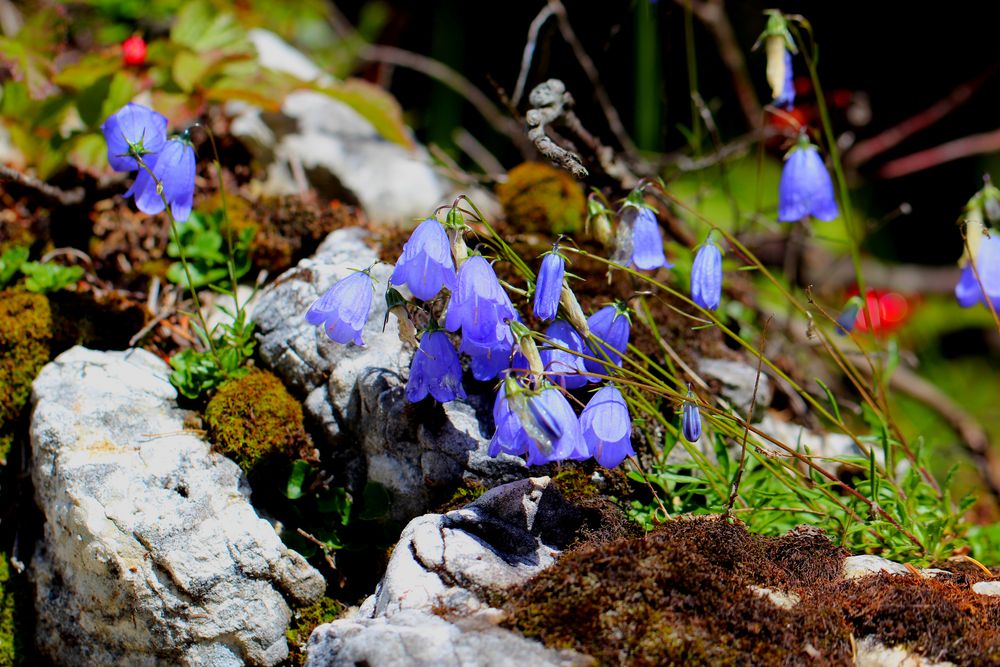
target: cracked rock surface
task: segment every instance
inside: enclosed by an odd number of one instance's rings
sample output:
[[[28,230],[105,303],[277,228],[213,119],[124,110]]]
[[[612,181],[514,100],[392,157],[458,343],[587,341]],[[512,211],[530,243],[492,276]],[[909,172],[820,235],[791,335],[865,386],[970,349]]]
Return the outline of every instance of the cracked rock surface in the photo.
[[[489,486],[521,477],[526,469],[521,459],[503,454],[495,458],[487,455],[489,438],[476,414],[489,412],[488,408],[477,411],[472,403],[456,400],[440,406],[427,399],[416,406],[405,401],[404,390],[414,349],[400,342],[396,317],[389,317],[385,326],[386,305],[383,296],[392,267],[384,263],[375,263],[370,275],[376,281],[372,312],[362,334],[366,346],[342,345],[329,340],[322,328],[308,324],[303,317],[314,300],[339,280],[378,261],[377,253],[365,242],[366,232],[358,227],[334,231],[322,243],[314,256],[303,260],[262,291],[254,316],[259,328],[260,354],[265,364],[302,398],[305,415],[319,435],[338,451],[353,450],[365,469],[365,479],[383,484],[392,494],[391,517],[405,521],[446,500],[463,479],[475,479]]]
[[[572,665],[593,664],[589,657],[570,651],[554,651],[497,625],[503,613],[488,606],[488,595],[518,585],[552,564],[574,534],[580,519],[576,511],[551,485],[548,477],[523,479],[496,487],[466,507],[443,514],[430,514],[413,519],[405,528],[391,558],[383,580],[353,618],[342,619],[317,627],[309,638],[308,667],[405,664],[412,665]]]
[[[269,523],[258,517],[249,501],[249,487],[235,463],[210,451],[209,443],[184,430],[185,412],[176,407],[176,392],[167,380],[169,368],[147,351],[97,352],[76,346],[45,367],[34,383],[30,438],[33,451],[32,474],[38,504],[46,516],[43,537],[31,565],[38,621],[37,642],[44,656],[58,665],[276,665],[288,655],[285,633],[290,616],[288,600],[303,604],[318,598],[325,591],[325,579],[300,556],[284,546]]]

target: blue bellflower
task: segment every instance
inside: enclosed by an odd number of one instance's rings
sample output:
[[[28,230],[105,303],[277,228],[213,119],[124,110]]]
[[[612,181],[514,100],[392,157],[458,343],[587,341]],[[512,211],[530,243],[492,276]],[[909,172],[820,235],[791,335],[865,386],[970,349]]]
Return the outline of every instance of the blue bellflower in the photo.
[[[453,332],[462,329],[463,342],[468,341],[481,347],[492,347],[505,337],[506,321],[515,317],[515,312],[511,301],[499,282],[489,262],[483,256],[475,255],[467,259],[458,271],[458,289],[452,293],[447,309],[445,328]]]
[[[435,218],[428,218],[418,225],[406,243],[392,275],[391,282],[398,285],[406,284],[414,296],[424,301],[432,300],[444,286],[453,292],[456,288],[457,278],[449,240],[443,226]]]
[[[644,207],[640,208],[629,207],[625,210],[637,210],[632,221],[631,261],[638,269],[649,270],[661,267],[671,268],[671,264],[666,259],[664,252],[662,234],[655,213],[650,209]]]
[[[170,205],[173,218],[180,222],[187,220],[192,208],[195,179],[195,157],[193,148],[189,142],[180,138],[175,138],[166,142],[159,154],[152,154],[143,159],[147,167],[152,170],[152,175],[145,169],[141,169],[132,187],[125,194],[125,198],[134,195],[137,209],[152,216],[161,212],[165,209],[164,200]],[[157,180],[162,184],[162,196],[157,190]]]
[[[700,411],[697,405],[690,401],[685,401],[683,405],[682,416],[682,430],[683,436],[688,442],[695,443],[700,439],[702,432],[702,423]]]
[[[555,247],[552,252],[545,254],[538,275],[535,291],[533,309],[535,315],[542,321],[551,320],[557,315],[565,271],[565,261]]]
[[[787,48],[784,51],[784,80],[781,93],[773,99],[774,105],[785,110],[791,110],[794,104],[795,98],[795,92],[793,76],[792,55]]]
[[[101,127],[108,147],[108,161],[114,171],[127,172],[138,170],[139,166],[133,155],[137,154],[145,159],[145,155],[155,155],[161,150],[166,142],[167,118],[161,114],[139,104],[129,103],[105,120]]]
[[[721,251],[709,234],[709,238],[698,250],[692,265],[691,276],[691,297],[694,302],[703,308],[710,310],[716,310],[720,304],[722,285],[722,262]]]
[[[551,347],[541,347],[539,354],[546,373],[553,373],[547,376],[549,380],[568,389],[575,389],[585,386],[588,382],[584,360],[582,356],[586,349],[585,343],[582,337],[573,326],[564,320],[557,320],[548,327],[545,335],[554,342],[572,351],[569,352]]]
[[[505,325],[500,339],[488,345],[480,345],[467,338],[463,337],[459,351],[470,356],[470,368],[475,379],[482,381],[487,381],[496,378],[511,362],[511,355],[514,344],[514,340],[509,326]]]
[[[507,379],[501,388],[494,407],[494,416],[497,430],[489,446],[489,453],[494,456],[501,451],[515,455],[527,453],[527,464],[540,465],[553,461],[568,459],[582,460],[590,456],[583,439],[578,418],[561,391],[547,384],[537,391],[529,391],[520,387],[514,379]]]
[[[587,322],[592,335],[603,342],[597,344],[592,356],[603,361],[607,358],[609,364],[621,366],[622,356],[627,349],[630,333],[630,322],[625,309],[616,305],[610,305],[602,308],[588,318]],[[607,374],[608,370],[603,363],[586,359],[584,363],[586,370],[593,374]],[[590,377],[591,382],[599,382],[600,378]]]
[[[600,465],[606,468],[617,467],[627,456],[636,456],[631,444],[631,421],[627,405],[619,390],[613,386],[606,386],[594,394],[580,415],[580,422],[583,438],[590,452]]]
[[[978,303],[986,305],[988,298],[995,309],[1000,309],[1000,230],[994,229],[990,236],[984,236],[980,242],[977,254],[976,269],[979,275],[978,282],[974,273],[971,261],[964,266],[955,289],[956,298],[960,306],[968,308]]]
[[[836,318],[837,327],[835,329],[835,333],[842,336],[846,336],[855,329],[859,312],[863,304],[863,302],[860,296],[855,296],[850,298]]]
[[[364,345],[362,331],[367,321],[373,302],[373,289],[371,277],[365,271],[356,271],[335,284],[312,304],[306,314],[306,321],[313,325],[324,325],[326,333],[333,341],[343,344],[353,341],[356,345]]]
[[[414,356],[405,393],[407,400],[414,403],[421,401],[430,393],[433,398],[442,403],[459,398],[467,398],[461,382],[462,370],[460,359],[447,334],[438,330],[425,333]]]
[[[779,185],[778,218],[779,222],[797,222],[811,215],[815,218],[824,221],[830,221],[838,217],[839,211],[836,203],[832,181],[817,147],[802,139],[798,146],[793,148],[784,165]]]

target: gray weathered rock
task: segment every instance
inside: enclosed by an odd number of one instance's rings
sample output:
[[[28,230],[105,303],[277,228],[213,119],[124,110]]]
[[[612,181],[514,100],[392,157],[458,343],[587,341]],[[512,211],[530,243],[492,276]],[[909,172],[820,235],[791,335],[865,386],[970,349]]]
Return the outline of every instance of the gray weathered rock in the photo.
[[[46,518],[43,539],[32,562],[38,623],[37,642],[45,656],[60,665],[275,665],[288,655],[284,633],[291,613],[284,597],[303,603],[317,598],[326,590],[322,575],[282,544],[271,525],[259,518],[250,504],[247,483],[234,462],[211,452],[209,444],[184,428],[185,412],[176,407],[176,390],[167,382],[168,366],[147,351],[97,352],[76,346],[45,367],[34,383],[31,431],[33,479],[37,501]]]
[[[878,556],[865,554],[847,557],[843,560],[842,572],[845,579],[852,579],[859,578],[882,572],[893,574],[906,574],[910,571],[902,564]]]
[[[442,515],[434,513],[413,519],[404,530],[375,594],[367,599],[353,618],[343,619],[316,628],[309,639],[307,665],[318,667],[361,664],[376,665],[563,665],[590,664],[590,658],[571,652],[557,652],[495,625],[502,612],[487,605],[488,593],[502,591],[522,583],[553,563],[580,523],[579,512],[563,500],[546,477],[525,479],[493,488],[470,505]],[[434,615],[434,611],[444,611],[451,620]]]
[[[265,187],[271,194],[297,194],[303,178],[325,195],[358,201],[371,219],[388,223],[411,224],[414,218],[423,217],[450,199],[452,185],[436,172],[426,151],[419,146],[411,149],[383,139],[370,122],[348,105],[322,93],[304,90],[286,96],[279,114],[267,113],[247,104],[231,104],[229,108],[234,114],[231,131],[248,145],[268,166],[268,178]],[[257,50],[260,63],[269,68],[290,73],[306,81],[330,82],[330,78],[300,53],[266,30],[252,30],[249,35]]]
[[[381,667],[404,665],[411,667],[557,667],[580,667],[597,664],[592,658],[570,651],[555,651],[493,624],[495,615],[482,612],[455,622],[450,622],[427,611],[407,610],[390,617],[371,619],[346,619],[318,627],[309,638],[307,667],[354,667],[358,665]]]
[[[856,667],[955,667],[954,663],[947,661],[935,661],[927,659],[902,646],[886,646],[873,637],[865,637],[856,642]]]
[[[742,361],[703,357],[698,360],[698,367],[701,375],[717,379],[720,383],[720,393],[743,417],[747,414],[753,401],[754,386],[757,381],[757,372],[755,366]],[[771,402],[773,391],[772,384],[766,374],[762,372],[760,376],[755,404],[755,414],[753,420],[758,420]]]
[[[983,595],[1000,597],[1000,581],[995,580],[991,581],[980,581],[972,585],[972,589],[975,593]]]
[[[403,521],[423,513],[440,501],[435,492],[453,488],[467,477],[495,484],[521,476],[526,468],[522,460],[505,454],[495,458],[487,456],[488,440],[471,405],[463,401],[453,401],[441,407],[407,404],[403,393],[413,350],[399,340],[396,318],[391,316],[383,332],[386,307],[382,296],[392,269],[387,264],[376,264],[370,273],[377,283],[372,312],[363,334],[366,346],[342,345],[330,341],[321,327],[309,326],[303,315],[316,298],[354,268],[365,268],[377,261],[376,252],[365,243],[365,231],[355,228],[334,231],[321,245],[314,257],[303,260],[262,292],[254,316],[259,328],[260,353],[265,363],[302,397],[305,413],[322,431],[325,438],[340,447],[356,446],[367,467],[367,478],[388,488],[393,495],[392,516]]]

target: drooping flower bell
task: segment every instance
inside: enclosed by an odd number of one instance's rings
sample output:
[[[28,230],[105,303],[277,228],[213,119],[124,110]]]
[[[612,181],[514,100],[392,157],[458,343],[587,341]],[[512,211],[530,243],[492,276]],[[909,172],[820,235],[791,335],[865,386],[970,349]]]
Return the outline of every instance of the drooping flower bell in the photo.
[[[698,250],[692,265],[691,274],[691,297],[694,302],[703,308],[710,310],[716,310],[720,304],[722,285],[722,258],[720,249],[714,242],[711,231],[706,241]]]
[[[553,461],[568,459],[582,460],[590,456],[583,438],[578,418],[560,390],[547,383],[535,390],[530,390],[520,385],[514,378],[508,377],[503,384],[494,407],[494,417],[497,430],[490,444],[489,453],[494,456],[501,451],[516,455],[528,452],[528,465],[539,465]]]
[[[558,245],[554,245],[551,252],[545,254],[537,278],[534,297],[533,309],[534,313],[540,320],[545,321],[554,319],[558,310],[565,272],[565,259],[558,251]]]
[[[606,468],[617,467],[627,456],[636,456],[631,444],[631,421],[627,405],[619,390],[610,384],[596,392],[585,407],[580,416],[582,436],[590,452],[600,465]]]
[[[461,382],[462,370],[460,359],[447,334],[439,329],[425,333],[414,356],[405,393],[407,400],[413,403],[423,400],[429,393],[436,400],[443,403],[459,398],[465,398],[466,394]]]
[[[662,234],[655,213],[649,208],[641,208],[627,207],[623,213],[623,220],[627,215],[631,220],[631,261],[637,269],[650,270],[662,267],[670,268],[672,265],[668,262],[664,253]]]
[[[838,315],[836,319],[837,326],[835,331],[838,335],[845,336],[854,331],[863,301],[859,295],[855,295],[850,298]]]
[[[786,158],[779,184],[778,218],[779,222],[797,222],[811,216],[823,221],[831,221],[839,215],[831,177],[816,146],[810,143],[803,133],[800,137],[797,146],[792,149]]]
[[[767,26],[758,41],[763,40],[765,45],[767,80],[771,88],[773,102],[776,106],[786,109],[791,109],[795,98],[792,65],[792,54],[795,50],[794,42],[788,29],[787,20],[779,10],[765,10],[768,17]]]
[[[495,378],[510,365],[514,341],[509,326],[504,326],[500,338],[488,345],[481,345],[464,336],[461,342],[459,351],[470,356],[470,368],[475,379],[482,381],[487,381]]]
[[[575,389],[585,386],[588,382],[584,360],[580,355],[588,351],[582,337],[573,326],[564,320],[556,320],[548,328],[545,335],[550,340],[569,350],[567,351],[550,346],[543,346],[539,353],[544,370],[549,380],[568,389]]]
[[[159,153],[147,156],[144,160],[148,169],[141,169],[132,187],[125,193],[126,197],[134,195],[137,208],[143,212],[152,215],[162,212],[165,208],[164,200],[170,205],[171,214],[176,221],[183,222],[189,217],[192,208],[196,169],[194,150],[186,135],[167,141]],[[158,191],[157,182],[162,186],[162,194]]]
[[[146,161],[148,156],[156,155],[163,147],[167,139],[166,135],[167,121],[165,116],[142,105],[129,103],[105,120],[101,127],[108,147],[108,161],[114,171],[127,172],[138,170],[139,166],[135,158],[139,156]]]
[[[986,304],[988,299],[995,309],[1000,309],[1000,230],[994,229],[989,236],[984,236],[979,245],[975,263],[975,273],[971,261],[964,266],[955,289],[956,298],[960,306],[968,308],[978,303]],[[975,278],[978,271],[979,280]]]
[[[372,279],[367,271],[356,271],[336,283],[312,304],[304,317],[312,325],[324,325],[326,333],[331,340],[343,344],[353,341],[356,345],[364,345],[362,331],[368,319],[372,306],[374,293]]]
[[[702,423],[700,411],[696,403],[685,399],[682,410],[682,433],[684,437],[688,442],[695,443],[700,439],[702,432]],[[689,390],[688,394],[689,400],[693,393]]]
[[[515,310],[506,292],[500,284],[495,273],[487,260],[478,254],[467,259],[459,269],[457,290],[452,293],[447,309],[445,328],[453,332],[461,328],[463,339],[482,347],[493,347],[504,337],[505,321],[515,318]]]
[[[588,323],[592,336],[599,340],[593,350],[592,356],[614,366],[620,366],[623,355],[627,349],[630,333],[630,323],[627,306],[621,301],[615,304],[603,307],[588,318]],[[593,374],[605,375],[609,372],[604,363],[585,358],[584,363],[586,370]],[[599,382],[601,378],[591,377],[591,382]]]
[[[397,285],[406,284],[414,296],[424,301],[432,299],[444,286],[453,292],[456,288],[457,277],[448,236],[440,222],[433,218],[428,218],[417,226],[406,243],[392,275],[391,282]]]

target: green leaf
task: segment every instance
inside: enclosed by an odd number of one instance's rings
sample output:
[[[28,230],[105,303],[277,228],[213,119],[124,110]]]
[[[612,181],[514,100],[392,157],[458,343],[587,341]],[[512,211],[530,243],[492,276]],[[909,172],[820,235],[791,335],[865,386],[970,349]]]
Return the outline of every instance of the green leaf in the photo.
[[[401,107],[392,95],[378,86],[359,79],[349,79],[331,84],[312,84],[312,89],[325,94],[346,104],[371,123],[374,128],[385,139],[411,149],[415,146],[403,119]]]
[[[237,22],[234,16],[227,12],[218,12],[209,2],[195,1],[185,5],[178,14],[171,31],[171,40],[196,52],[219,50],[228,52],[252,50],[252,47],[246,36],[246,32]]]
[[[0,257],[0,287],[6,285],[20,268],[23,263],[26,262],[29,256],[29,248],[21,246],[15,246],[6,250]]]
[[[184,50],[178,53],[173,63],[171,72],[174,80],[183,91],[190,92],[201,82],[206,72],[213,65],[212,60],[188,50]]]
[[[23,262],[20,267],[21,272],[26,275],[25,288],[29,291],[37,293],[48,293],[57,291],[75,283],[83,276],[84,272],[83,268],[78,266],[64,266],[49,262],[44,263],[36,262]]]
[[[308,473],[312,467],[309,462],[300,459],[293,462],[290,475],[287,483],[285,495],[291,500],[295,500],[300,499],[303,493],[302,486]]]
[[[376,482],[369,481],[366,485],[363,491],[362,511],[360,513],[359,518],[363,520],[377,520],[383,518],[387,515],[391,501],[388,490],[382,485]]]

